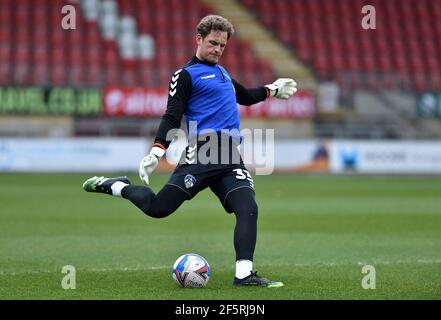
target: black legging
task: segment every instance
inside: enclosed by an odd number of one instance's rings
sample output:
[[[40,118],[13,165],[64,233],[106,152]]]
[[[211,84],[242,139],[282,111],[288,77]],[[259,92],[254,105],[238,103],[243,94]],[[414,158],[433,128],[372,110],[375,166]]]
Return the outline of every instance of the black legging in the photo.
[[[156,195],[149,187],[132,185],[125,186],[121,193],[122,197],[128,199],[147,215],[154,218],[163,218],[173,213],[184,201],[189,199],[187,194],[176,186],[166,184]]]
[[[258,208],[255,200],[255,196],[252,189],[246,187],[235,190],[228,194],[225,205],[229,210],[235,213],[236,219],[236,223],[234,231],[234,246],[236,253],[236,260],[244,259],[253,260],[253,255],[257,237],[257,228]],[[123,197],[129,200],[147,215],[154,218],[163,218],[168,216],[175,211],[184,201],[189,199],[187,194],[182,190],[175,186],[166,184],[156,195],[149,187],[130,185],[124,188],[121,193]]]
[[[255,196],[253,190],[247,187],[243,188],[237,189],[227,196],[226,203],[227,207],[235,213],[236,217],[236,223],[234,233],[234,246],[236,253],[236,260],[246,259],[252,261],[257,238],[257,229],[258,207],[255,201]]]

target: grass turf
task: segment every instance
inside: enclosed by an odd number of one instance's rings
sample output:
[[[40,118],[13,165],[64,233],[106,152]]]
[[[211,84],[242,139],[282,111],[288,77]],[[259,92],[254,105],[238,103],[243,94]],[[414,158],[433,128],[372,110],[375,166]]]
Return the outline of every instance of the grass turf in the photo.
[[[259,230],[254,265],[260,274],[285,283],[284,288],[236,288],[231,285],[234,272],[233,230],[235,221],[234,216],[226,214],[215,196],[207,189],[166,219],[155,220],[144,215],[126,200],[84,192],[80,187],[89,174],[0,174],[0,299],[279,299],[441,299],[441,177],[401,177],[278,175],[255,177],[259,216]],[[205,289],[184,289],[177,287],[171,276],[171,267],[176,258],[187,252],[196,252],[205,257],[212,267],[212,277]],[[65,275],[61,271],[66,264],[76,267],[76,290],[62,290],[61,281]],[[362,266],[374,265],[376,272],[376,290],[362,289]],[[156,175],[152,180],[154,190],[158,191],[167,179],[167,175]],[[133,182],[138,182],[137,176],[130,176]]]

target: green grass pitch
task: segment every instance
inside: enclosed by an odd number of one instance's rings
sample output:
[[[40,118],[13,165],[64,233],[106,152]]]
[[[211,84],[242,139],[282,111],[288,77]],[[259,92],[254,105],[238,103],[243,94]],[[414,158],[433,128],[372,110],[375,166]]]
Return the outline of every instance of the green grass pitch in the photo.
[[[234,266],[233,232],[235,216],[226,214],[215,196],[207,189],[166,219],[155,220],[144,215],[128,201],[100,194],[85,193],[80,186],[90,174],[10,174],[0,173],[0,299],[269,299],[287,300],[296,299],[441,299],[441,177],[401,177],[289,175],[255,176],[259,215],[259,229],[254,266],[260,274],[285,283],[284,288],[236,288],[232,286]],[[211,265],[212,276],[206,288],[200,289],[185,289],[177,287],[171,276],[171,268],[176,258],[186,252],[195,252],[205,257]],[[76,290],[64,290],[61,285],[64,265],[73,265],[76,271]],[[375,269],[375,289],[363,289],[363,265],[372,265]],[[156,175],[151,180],[157,192],[167,179],[167,175]],[[132,182],[139,183],[136,175],[130,175]]]

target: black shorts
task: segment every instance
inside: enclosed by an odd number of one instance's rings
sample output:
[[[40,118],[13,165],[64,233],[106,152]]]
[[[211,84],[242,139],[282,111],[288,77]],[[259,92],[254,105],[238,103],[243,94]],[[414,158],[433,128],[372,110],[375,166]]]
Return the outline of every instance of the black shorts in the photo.
[[[181,189],[187,194],[190,200],[199,192],[208,187],[214,192],[221,202],[226,211],[230,213],[233,211],[227,206],[226,201],[228,194],[237,189],[242,188],[250,188],[254,193],[254,182],[250,174],[242,162],[235,164],[179,164],[168,180],[167,184],[173,185]]]

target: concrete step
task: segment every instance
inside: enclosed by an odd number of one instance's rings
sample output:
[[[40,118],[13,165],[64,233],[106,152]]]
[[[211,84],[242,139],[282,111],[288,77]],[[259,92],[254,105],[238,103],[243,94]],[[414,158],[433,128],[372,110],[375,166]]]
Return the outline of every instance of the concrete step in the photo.
[[[202,2],[215,8],[218,13],[231,21],[237,32],[237,37],[251,42],[258,58],[263,58],[270,62],[273,69],[276,73],[278,77],[293,77],[298,83],[300,88],[316,90],[318,84],[311,71],[298,61],[295,56],[274,37],[270,31],[243,6],[237,0],[202,0]]]

